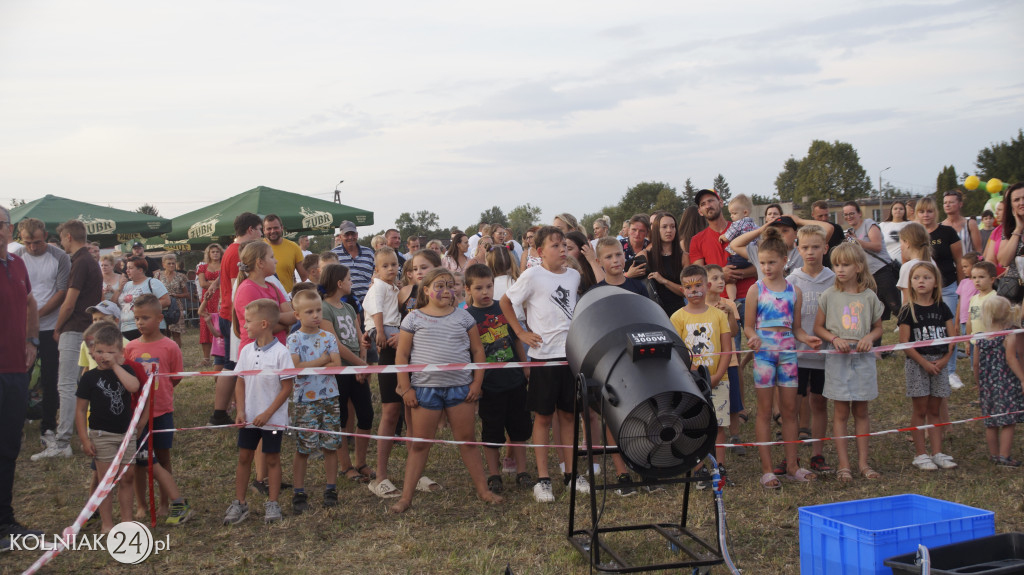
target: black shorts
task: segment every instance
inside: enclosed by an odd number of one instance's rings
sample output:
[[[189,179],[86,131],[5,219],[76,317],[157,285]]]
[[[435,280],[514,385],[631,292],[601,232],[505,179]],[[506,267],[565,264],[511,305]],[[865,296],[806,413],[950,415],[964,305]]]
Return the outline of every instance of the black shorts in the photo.
[[[241,449],[245,449],[254,451],[262,439],[262,452],[266,454],[271,454],[280,453],[284,434],[282,430],[268,430],[257,428],[240,428],[237,445]]]
[[[157,433],[152,433],[152,444],[155,450],[168,450],[172,448],[174,432]],[[154,417],[153,421],[155,430],[175,429],[173,417],[173,412],[169,412],[157,417]],[[137,459],[140,465],[148,465],[148,439],[140,443],[137,438],[136,445],[140,450],[138,454]],[[138,439],[140,439],[148,433],[148,420],[143,427]]]
[[[393,403],[403,403],[402,397],[396,391],[398,382],[397,373],[379,373],[377,376],[379,388],[380,398],[382,404]],[[386,347],[380,351],[379,365],[395,365],[396,348]]]
[[[811,393],[822,395],[825,381],[825,371],[821,369],[803,368],[798,368],[798,395],[803,396],[808,396],[808,387]]]
[[[743,257],[736,254],[728,254],[727,265],[735,267],[737,269],[743,269],[751,267],[753,265],[749,259]]]
[[[531,369],[528,387],[528,406],[531,412],[546,416],[553,414],[556,409],[567,412],[572,413],[576,402],[576,392],[575,379],[569,367],[565,366],[535,367]],[[565,361],[565,358],[537,359],[531,357],[529,361],[533,362],[544,361]]]
[[[479,401],[478,411],[481,422],[481,437],[483,442],[500,444],[505,442],[506,434],[511,442],[525,442],[532,436],[532,421],[527,405],[528,393],[525,385],[510,390],[500,391],[484,391]]]

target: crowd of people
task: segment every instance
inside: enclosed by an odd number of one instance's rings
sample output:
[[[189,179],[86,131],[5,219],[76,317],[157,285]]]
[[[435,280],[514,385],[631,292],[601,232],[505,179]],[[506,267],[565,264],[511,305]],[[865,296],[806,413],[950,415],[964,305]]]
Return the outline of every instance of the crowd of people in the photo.
[[[202,361],[224,370],[529,360],[561,361],[577,297],[598,286],[616,286],[657,302],[689,350],[691,368],[706,367],[719,426],[718,444],[738,443],[746,419],[743,367],[753,360],[756,440],[770,442],[774,420],[784,441],[827,436],[829,401],[834,405],[832,435],[845,436],[851,415],[857,435],[870,431],[869,405],[878,395],[874,348],[881,342],[884,321],[893,315],[901,343],[1016,328],[1023,291],[1018,261],[1024,254],[1024,184],[1015,184],[998,207],[977,220],[962,213],[962,193],[946,192],[941,223],[933,198],[893,202],[884,223],[865,218],[857,201],[841,205],[843,225],[833,223],[829,202],[814,202],[807,220],[773,203],[759,225],[750,198],[737,194],[726,205],[713,190],[701,190],[683,214],[637,214],[624,221],[616,238],[609,217],[597,218],[589,234],[572,214],[559,213],[549,225],[530,227],[517,242],[507,227],[482,221],[473,235],[454,230],[446,245],[390,230],[363,247],[353,222],[341,223],[333,250],[310,254],[308,237],[291,243],[277,215],[238,214],[232,244],[207,246],[196,272]],[[376,497],[396,499],[391,511],[406,512],[416,493],[442,488],[427,476],[430,442],[411,443],[400,490],[389,478],[392,441],[377,440],[375,467],[368,462],[368,440],[341,438],[339,431],[372,432],[375,395],[380,405],[376,435],[432,438],[447,424],[456,440],[474,440],[479,419],[482,439],[506,448],[459,448],[479,499],[499,504],[506,471],[539,502],[555,501],[548,449],[536,446],[532,466],[524,445],[572,444],[575,386],[571,371],[566,367],[378,374],[376,395],[366,375],[218,376],[209,424],[239,426],[235,492],[223,522],[237,524],[250,514],[246,495],[254,488],[266,495],[265,521],[280,520],[282,426],[298,427],[292,464],[292,514],[311,507],[304,479],[311,456],[322,454],[327,476],[320,504],[338,505],[337,477],[364,483]],[[148,258],[141,243],[124,259],[99,254],[80,221],[70,220],[53,230],[61,245],[48,244],[45,224],[30,218],[12,225],[8,211],[0,207],[1,302],[11,326],[0,338],[0,457],[0,535],[30,532],[13,519],[12,489],[27,400],[27,382],[38,356],[42,394],[41,445],[31,461],[72,456],[72,435],[77,431],[84,453],[94,459],[94,484],[113,461],[146,374],[182,371],[183,308],[191,287],[174,254]],[[904,350],[911,425],[949,421],[947,399],[963,383],[955,372],[958,358],[970,360],[985,416],[1024,410],[1024,339],[1010,333],[963,345],[934,345]],[[781,461],[772,460],[772,447],[758,446],[762,487],[777,490],[784,480],[808,483],[829,472],[842,481],[881,479],[870,463],[868,439],[857,438],[855,465],[845,440],[836,440],[836,468],[814,442],[808,468],[801,467],[795,443],[786,443]],[[173,478],[173,432],[163,432],[138,445],[140,458],[152,453],[167,523],[182,524],[192,511]],[[957,467],[938,428],[914,432],[914,466],[927,471]],[[993,464],[1020,467],[1011,452],[1016,414],[986,419],[986,443]],[[154,431],[175,429],[173,391],[180,378],[157,376],[151,405]],[[557,449],[562,485],[586,494],[591,488],[567,449]],[[145,483],[126,474],[118,496],[122,519],[132,517],[133,497],[145,496]],[[616,493],[625,497],[637,492],[628,466],[615,456]],[[97,518],[104,533],[114,525],[109,501]],[[726,449],[716,451],[727,483]],[[797,353],[834,348],[839,354]]]

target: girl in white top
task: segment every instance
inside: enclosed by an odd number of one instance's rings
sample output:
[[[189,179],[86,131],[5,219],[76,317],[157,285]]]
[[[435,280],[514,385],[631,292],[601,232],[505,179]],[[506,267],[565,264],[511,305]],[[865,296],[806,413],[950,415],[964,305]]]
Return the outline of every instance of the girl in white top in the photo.
[[[934,264],[930,237],[923,225],[915,222],[909,222],[900,232],[899,237],[902,255],[906,258],[906,263],[903,263],[900,269],[900,275],[897,282],[897,287],[901,289],[903,305],[910,301],[910,289],[909,280],[910,272],[914,265],[921,262],[928,262]]]
[[[397,364],[428,363],[486,362],[485,353],[473,317],[465,310],[454,308],[455,279],[452,273],[442,268],[435,268],[426,274],[420,285],[416,308],[403,320],[396,357]],[[482,392],[483,370],[459,371],[400,373],[397,391],[412,414],[410,429],[414,436],[426,439],[434,439],[441,414],[447,414],[455,441],[472,442],[475,436],[476,403]],[[431,442],[412,442],[409,447],[402,497],[389,510],[394,513],[402,513],[410,508],[428,457]],[[488,490],[479,448],[472,445],[460,445],[460,453],[480,499],[489,503],[500,503],[504,499]]]
[[[892,260],[898,262],[902,262],[902,254],[899,234],[902,229],[911,222],[907,219],[907,209],[905,203],[901,201],[895,201],[890,207],[890,212],[886,220],[879,224],[883,237],[886,241],[886,248]]]

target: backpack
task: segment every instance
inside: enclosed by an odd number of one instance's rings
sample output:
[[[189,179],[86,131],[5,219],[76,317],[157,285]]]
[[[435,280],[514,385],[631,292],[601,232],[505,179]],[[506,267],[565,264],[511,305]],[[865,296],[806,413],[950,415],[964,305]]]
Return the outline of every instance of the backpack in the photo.
[[[162,310],[163,319],[168,326],[179,323],[181,316],[181,311],[179,306],[175,297],[169,297],[170,301],[170,305]],[[153,292],[151,286],[152,279],[149,279],[147,285],[151,294]]]

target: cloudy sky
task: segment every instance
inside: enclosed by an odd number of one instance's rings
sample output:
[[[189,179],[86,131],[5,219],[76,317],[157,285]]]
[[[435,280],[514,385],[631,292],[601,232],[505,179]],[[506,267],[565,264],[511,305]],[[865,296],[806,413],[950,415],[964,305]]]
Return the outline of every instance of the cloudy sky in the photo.
[[[546,219],[562,210],[581,215],[615,202],[634,183],[658,179],[681,189],[687,176],[704,188],[721,172],[735,192],[769,194],[786,158],[803,156],[813,138],[853,143],[874,183],[884,167],[886,180],[911,191],[930,191],[943,164],[971,172],[979,148],[1011,139],[1024,124],[1023,3],[1013,0],[969,0],[957,2],[637,2],[522,1],[507,5],[461,2],[361,2],[177,1],[172,3],[11,0],[0,4],[0,204],[52,194],[130,209],[148,201],[170,218],[261,184],[327,199],[342,178],[343,203],[374,210],[378,229],[391,224],[400,211],[434,210],[444,226],[471,224],[490,205],[509,209],[526,201],[542,208]]]

